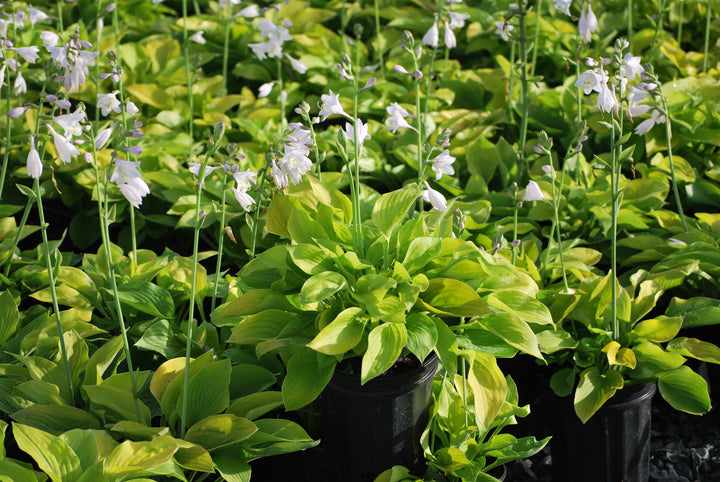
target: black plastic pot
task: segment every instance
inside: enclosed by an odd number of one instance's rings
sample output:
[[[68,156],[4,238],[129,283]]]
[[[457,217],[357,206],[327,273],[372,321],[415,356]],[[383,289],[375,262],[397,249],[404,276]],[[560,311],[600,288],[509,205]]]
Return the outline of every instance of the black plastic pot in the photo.
[[[646,482],[649,476],[651,412],[651,401],[656,389],[655,384],[643,384],[620,389],[586,424],[582,424],[575,413],[571,398],[556,399],[557,403],[553,418],[555,428],[550,445],[552,457],[553,482],[577,481],[590,482]]]
[[[395,465],[402,465],[410,469],[411,473],[421,475],[425,472],[424,458],[420,444],[420,437],[427,423],[432,391],[432,380],[438,364],[437,356],[432,352],[422,365],[395,374],[378,377],[361,386],[359,375],[351,375],[337,371],[322,395],[323,410],[322,414],[323,440],[327,455],[327,481],[359,482],[372,481],[381,473]]]

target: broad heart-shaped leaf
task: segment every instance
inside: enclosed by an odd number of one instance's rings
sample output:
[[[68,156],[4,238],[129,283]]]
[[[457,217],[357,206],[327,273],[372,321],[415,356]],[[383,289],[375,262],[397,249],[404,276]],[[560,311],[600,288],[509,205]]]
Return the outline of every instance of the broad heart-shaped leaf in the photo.
[[[686,366],[681,367],[662,373],[658,375],[658,388],[663,398],[674,408],[692,414],[703,414],[710,410],[711,406],[708,390],[707,383],[702,377]]]
[[[543,303],[532,297],[522,292],[516,291],[500,291],[488,295],[485,300],[488,305],[496,308],[502,311],[517,315],[520,319],[527,323],[532,323],[540,325],[549,325],[553,323],[552,315],[549,310]]]
[[[208,416],[217,414],[225,410],[229,404],[229,389],[231,369],[231,362],[228,358],[209,364],[200,369],[197,374],[190,377],[188,391],[187,414],[186,426],[191,426]],[[176,409],[178,414],[182,414],[182,408],[184,389],[177,400]]]
[[[481,317],[478,324],[498,336],[510,345],[525,353],[535,356],[536,358],[543,359],[543,357],[539,350],[539,344],[536,336],[528,324],[516,315],[512,313],[495,312]]]
[[[219,450],[213,454],[213,461],[218,471],[224,480],[228,482],[250,482],[251,474],[252,469],[248,463],[245,454],[234,446]]]
[[[158,402],[162,401],[165,391],[173,380],[185,369],[185,358],[179,357],[169,360],[168,360],[158,367],[151,380],[150,387],[151,392]]]
[[[294,422],[288,420],[272,418],[273,419],[260,419],[255,422],[258,430],[245,441],[243,445],[247,452],[251,455],[251,459],[291,452],[304,449],[318,445],[320,441],[314,441],[305,431],[301,426]]]
[[[387,370],[396,362],[407,342],[407,333],[405,325],[397,323],[385,323],[377,326],[368,334],[368,346],[362,360],[361,373],[361,384],[364,384]]]
[[[346,286],[347,284],[345,277],[334,271],[326,271],[314,275],[307,279],[301,288],[300,297],[300,303],[307,304],[325,300]]]
[[[351,307],[342,311],[331,323],[324,327],[312,341],[307,346],[316,351],[329,355],[340,355],[352,349],[361,341],[364,330],[364,325],[358,318],[362,311],[359,307]]]
[[[0,480],[15,482],[38,482],[38,474],[32,470],[24,467],[14,460],[9,458],[5,459],[0,458]],[[42,480],[47,480],[44,476]]]
[[[148,281],[129,281],[118,286],[118,296],[121,302],[141,312],[160,318],[172,318],[174,315],[174,303],[171,295],[167,290]]]
[[[72,429],[59,436],[78,455],[80,462],[82,471],[84,472],[93,465],[102,460],[113,450],[117,443],[106,430],[90,430]]]
[[[269,309],[249,317],[244,321],[235,327],[227,341],[228,343],[249,344],[256,344],[260,342],[273,339],[279,336],[285,327],[297,319],[298,314],[290,312],[273,309]]]
[[[631,377],[639,379],[656,377],[658,373],[675,369],[684,364],[685,359],[682,355],[663,350],[660,346],[650,342],[645,342],[633,347],[637,363],[636,368],[630,373]]]
[[[246,439],[256,432],[257,428],[254,423],[247,419],[230,414],[221,414],[208,417],[194,424],[186,433],[185,440],[194,443],[203,447],[208,451],[212,451],[222,447],[240,442]]]
[[[179,447],[179,441],[168,435],[156,437],[149,441],[134,442],[127,440],[117,446],[106,458],[103,463],[104,474],[112,480],[126,480],[147,475],[180,474],[180,479],[184,480],[182,473],[172,459]]]
[[[433,465],[437,465],[437,467],[446,472],[451,472],[473,464],[466,456],[464,452],[455,447],[443,447],[435,453],[436,459],[433,463]]]
[[[240,323],[246,316],[256,314],[269,309],[274,309],[291,312],[296,310],[285,295],[276,291],[267,289],[255,289],[241,295],[230,302],[212,315],[212,323],[219,327],[228,326],[234,326]]]
[[[420,237],[412,240],[408,248],[402,264],[409,274],[413,275],[420,270],[424,270],[429,263],[440,254],[442,247],[442,239],[434,237]]]
[[[161,319],[154,323],[144,331],[142,337],[135,344],[136,347],[157,352],[167,359],[171,359],[183,354],[186,347],[185,342],[177,335],[178,328],[175,324],[171,324],[169,320]]]
[[[282,393],[277,391],[262,391],[264,392],[253,393],[237,399],[232,402],[226,411],[227,414],[231,414],[251,420],[256,419],[269,412],[283,405]]]
[[[44,472],[55,482],[73,481],[80,476],[80,461],[77,455],[68,444],[58,437],[30,426],[17,423],[13,423],[13,433],[19,448],[31,456],[36,462],[40,468]]]
[[[633,329],[630,333],[654,342],[662,343],[672,340],[679,332],[683,324],[683,318],[678,316],[676,317],[669,317],[660,315],[657,318],[640,321]]]
[[[417,357],[419,361],[424,361],[429,354],[436,346],[438,339],[438,331],[434,320],[428,315],[421,313],[411,313],[406,317],[407,345],[408,350]]]
[[[420,294],[420,299],[429,310],[442,315],[459,316],[473,316],[485,314],[491,311],[472,287],[461,281],[450,278],[434,278],[429,281],[428,288]]]
[[[89,359],[85,371],[84,385],[90,384],[94,385],[102,382],[102,377],[106,371],[114,361],[117,355],[123,347],[123,341],[121,336],[117,336],[103,344],[100,348],[97,349]]]
[[[138,421],[137,418],[132,392],[124,389],[107,385],[105,383],[98,385],[87,385],[83,387],[87,395],[91,402],[91,410],[95,413],[111,422],[118,422],[122,420],[131,420]],[[141,400],[137,400],[141,419],[140,422],[150,425],[151,414],[149,409]]]
[[[289,361],[287,365],[287,373],[282,385],[282,395],[286,410],[296,410],[314,401],[328,384],[334,372],[336,362],[334,358],[315,351],[309,348],[304,348],[296,353]]]
[[[463,358],[467,359],[470,364],[470,369],[468,375],[468,381],[473,393],[476,421],[481,433],[486,432],[492,424],[504,402],[507,394],[507,381],[498,366],[495,357],[489,354],[475,351],[463,351]]]
[[[160,388],[164,385],[162,392],[162,397],[159,399],[163,413],[171,424],[177,423],[181,412],[176,411],[176,406],[184,387],[185,378],[184,374],[185,364],[185,358],[179,358],[166,362],[168,365],[168,370],[164,372],[159,380],[156,388]],[[203,368],[214,361],[214,355],[212,351],[209,351],[195,359],[190,361],[189,377],[191,378]],[[151,390],[155,394],[153,390],[153,382],[160,371],[165,365],[164,363],[156,372],[151,381]]]
[[[612,341],[602,348],[602,351],[606,353],[608,362],[612,366],[626,366],[633,370],[636,366],[636,358],[634,352],[629,348],[623,348],[619,342],[615,341]]]
[[[36,404],[24,408],[12,414],[12,418],[17,422],[57,435],[74,428],[89,429],[100,429],[101,425],[99,420],[88,412],[75,407],[64,405],[44,405]]]
[[[0,346],[15,332],[19,318],[19,313],[18,308],[10,291],[3,291],[0,295]]]
[[[669,342],[665,349],[668,351],[678,353],[682,355],[694,358],[703,361],[711,363],[720,364],[720,348],[716,345],[693,338],[679,337]]]
[[[420,194],[420,192],[416,184],[409,184],[403,188],[386,193],[377,198],[372,213],[372,219],[379,231],[385,233],[390,233],[393,227],[399,223],[407,214],[409,210]]]
[[[574,401],[575,410],[582,423],[586,423],[595,412],[609,399],[614,395],[617,390],[622,388],[624,384],[622,375],[617,370],[608,370],[605,374],[601,374],[598,368],[593,366],[584,370],[580,374],[578,385],[575,392]]]

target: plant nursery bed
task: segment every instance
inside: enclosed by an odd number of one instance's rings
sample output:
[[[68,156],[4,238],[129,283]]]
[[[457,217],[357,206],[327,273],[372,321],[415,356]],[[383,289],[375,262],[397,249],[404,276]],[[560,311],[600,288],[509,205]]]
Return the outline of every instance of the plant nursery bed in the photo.
[[[713,410],[702,416],[696,416],[676,411],[665,402],[658,394],[653,398],[652,413],[650,474],[649,482],[705,482],[720,480],[720,412]],[[530,458],[513,462],[508,468],[508,481],[521,482],[539,481],[544,482],[552,482],[552,457],[550,447]]]

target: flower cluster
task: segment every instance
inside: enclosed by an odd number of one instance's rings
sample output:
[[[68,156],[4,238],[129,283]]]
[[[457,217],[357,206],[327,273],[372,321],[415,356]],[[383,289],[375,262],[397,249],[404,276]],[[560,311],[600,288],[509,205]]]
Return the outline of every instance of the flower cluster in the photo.
[[[297,184],[301,182],[304,175],[312,169],[313,164],[309,158],[310,148],[313,144],[310,131],[303,128],[303,125],[299,123],[290,123],[290,130],[285,139],[283,146],[284,152],[282,158],[278,161],[272,160],[272,174],[278,188],[283,189],[289,186],[290,183]]]
[[[440,13],[444,27],[444,44],[449,49],[457,47],[457,42],[454,30],[465,27],[465,21],[469,19],[469,15],[464,13],[460,13],[452,11],[447,8],[443,8]],[[439,47],[440,33],[438,25],[439,19],[438,13],[436,14],[432,25],[423,37],[422,42],[433,49]]]

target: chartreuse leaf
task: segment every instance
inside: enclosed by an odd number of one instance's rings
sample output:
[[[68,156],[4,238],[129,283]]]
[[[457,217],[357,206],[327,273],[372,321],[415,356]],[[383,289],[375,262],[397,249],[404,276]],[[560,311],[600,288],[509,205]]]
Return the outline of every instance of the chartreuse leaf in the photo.
[[[241,295],[230,302],[212,317],[213,324],[217,326],[233,326],[242,321],[245,316],[257,314],[268,309],[276,309],[286,311],[294,311],[295,309],[283,294],[273,290],[265,289],[255,289]]]
[[[645,342],[633,347],[637,363],[636,368],[631,373],[632,378],[654,378],[658,373],[675,369],[681,366],[685,362],[685,358],[678,353],[667,352],[657,345],[650,342]]]
[[[429,354],[436,346],[438,339],[438,331],[434,320],[429,316],[423,313],[412,313],[406,316],[407,344],[408,350],[417,357],[419,361],[424,361]]]
[[[527,323],[532,323],[540,325],[551,325],[553,322],[552,316],[549,310],[543,303],[532,297],[524,293],[517,291],[500,291],[488,295],[485,300],[488,305],[497,308],[502,311],[516,315],[523,321]]]
[[[253,420],[283,405],[282,393],[277,391],[265,391],[257,393],[253,393],[240,398],[232,402],[226,411],[226,413]]]
[[[95,413],[111,422],[117,422],[123,420],[136,420],[137,417],[132,392],[121,388],[105,385],[104,383],[99,385],[87,385],[83,387],[87,395],[91,402],[91,410]],[[142,401],[138,400],[141,422],[150,425],[151,414],[149,408]]]
[[[432,318],[435,323],[438,335],[436,350],[439,358],[443,366],[448,373],[452,375],[457,374],[457,360],[459,355],[458,342],[457,337],[443,321],[437,318]]]
[[[80,461],[77,455],[64,440],[58,437],[30,426],[17,423],[13,423],[13,433],[19,448],[31,456],[43,472],[47,474],[53,482],[65,482],[77,479],[81,472]]]
[[[379,231],[385,233],[390,233],[393,227],[399,223],[407,214],[410,208],[420,194],[419,190],[416,184],[409,184],[406,187],[383,194],[376,201],[372,213],[372,219]]]
[[[463,353],[470,363],[470,369],[468,375],[468,381],[473,393],[476,421],[481,432],[488,430],[504,402],[507,394],[507,381],[498,366],[495,357],[489,354],[475,351],[464,351]]]
[[[178,420],[181,412],[176,410],[177,404],[183,390],[185,362],[183,358],[173,359],[173,364],[163,378],[167,377],[171,378],[162,392],[162,396],[160,400],[161,409],[172,425]],[[191,378],[207,365],[213,362],[214,358],[213,352],[209,351],[190,362],[190,370],[189,377]],[[182,360],[182,363],[177,372],[176,360]],[[151,381],[151,391],[153,386],[152,383],[158,374],[159,369]],[[166,379],[159,380],[159,384],[167,383]]]
[[[8,424],[4,420],[0,420],[0,460],[4,459],[6,454],[5,447],[5,435]]]
[[[11,417],[17,422],[54,434],[59,434],[64,432],[73,428],[92,429],[100,429],[101,427],[99,420],[88,412],[75,407],[64,405],[44,405],[36,404],[24,408],[12,414]]]
[[[513,313],[503,312],[496,312],[483,316],[477,323],[499,337],[510,345],[525,353],[531,354],[537,358],[543,359],[538,347],[539,344],[536,336],[528,324]]]
[[[172,318],[174,314],[174,303],[171,295],[167,290],[148,281],[129,281],[118,286],[118,296],[121,302],[141,312],[160,318]]]
[[[218,471],[224,480],[228,482],[250,482],[251,472],[251,468],[247,461],[246,455],[241,451],[234,447],[229,447],[219,450],[213,454],[213,461]]]
[[[574,339],[570,333],[561,329],[546,329],[535,334],[538,341],[540,351],[547,354],[551,354],[560,350],[567,349],[573,349],[577,347],[578,341]]]
[[[296,313],[272,309],[268,309],[251,316],[234,328],[227,343],[250,344],[254,345],[260,342],[273,339],[279,336],[283,329],[298,318]]]
[[[15,482],[38,482],[37,474],[34,471],[21,466],[12,459],[0,459],[0,480]],[[42,480],[47,480],[44,476]]]
[[[672,340],[679,332],[683,324],[683,318],[679,316],[673,317],[661,316],[656,318],[640,321],[633,329],[631,333],[645,339],[655,342],[662,343]]]
[[[347,285],[345,278],[341,274],[334,271],[326,271],[314,275],[307,279],[301,288],[300,297],[301,303],[306,304],[319,301],[323,301],[342,289]]]
[[[169,435],[170,431],[168,427],[152,427],[136,422],[126,420],[107,426],[108,429],[121,435],[122,437],[134,440],[139,439],[151,439],[157,436],[164,435]]]
[[[362,310],[357,307],[351,307],[344,310],[329,324],[323,328],[307,346],[312,349],[327,355],[340,355],[352,349],[361,341],[364,330],[364,325],[360,317]]]
[[[0,346],[15,332],[19,319],[19,313],[18,308],[10,291],[3,291],[0,295]]]
[[[662,373],[658,374],[658,388],[663,398],[674,408],[692,414],[703,414],[710,410],[711,406],[708,390],[707,383],[702,377],[687,366],[682,366],[675,369]]]
[[[617,366],[626,366],[633,370],[636,366],[636,358],[633,351],[629,348],[624,348],[616,341],[612,341],[602,348],[602,351],[606,353],[609,364]]]
[[[678,353],[682,355],[691,357],[706,362],[720,364],[720,348],[716,345],[693,338],[679,337],[669,342],[666,348],[668,351]]]
[[[127,440],[115,447],[103,462],[103,472],[113,481],[126,480],[147,475],[181,475],[177,478],[184,480],[182,472],[172,458],[179,448],[178,441],[169,435],[163,435],[148,441],[135,442]]]
[[[231,360],[223,359],[209,364],[203,367],[189,379],[186,426],[191,426],[208,416],[217,414],[225,410],[229,404],[229,389],[231,369]],[[178,413],[182,413],[184,390],[177,400],[176,409]]]
[[[243,441],[257,431],[257,427],[250,420],[230,414],[221,414],[208,417],[194,424],[186,433],[185,440],[194,443],[203,447],[207,450],[211,451]]]
[[[122,336],[118,336],[105,343],[92,354],[87,363],[83,385],[94,385],[100,383],[105,372],[113,362],[123,346]]]
[[[594,414],[600,409],[605,402],[613,396],[618,389],[622,389],[624,383],[622,375],[617,370],[608,370],[605,374],[601,374],[598,368],[594,366],[584,370],[580,373],[578,385],[575,392],[574,401],[575,410],[582,423],[586,423],[590,418]]]
[[[445,472],[450,472],[472,465],[472,462],[468,459],[463,451],[455,447],[444,447],[435,453],[436,460],[432,463]]]
[[[258,430],[245,441],[244,440],[243,445],[252,458],[256,458],[280,454],[304,449],[318,445],[319,441],[314,441],[305,431],[301,426],[294,422],[283,419],[274,419],[260,419],[255,422]]]
[[[335,358],[315,351],[309,348],[298,351],[287,363],[287,373],[282,385],[282,395],[286,410],[295,410],[309,404],[319,396],[332,377],[336,363]]]
[[[74,452],[78,455],[80,462],[83,473],[93,465],[102,460],[112,452],[117,443],[105,430],[91,430],[73,429],[62,434],[59,438],[66,442]]]
[[[364,384],[387,370],[396,362],[407,342],[407,332],[404,324],[394,323],[385,323],[375,327],[368,335],[368,346],[362,360],[361,373],[361,384]]]
[[[461,281],[450,278],[436,278],[429,280],[428,288],[420,294],[420,298],[425,306],[429,310],[442,315],[467,316],[473,316],[485,314],[491,311],[472,287]]]
[[[185,357],[179,357],[167,361],[160,365],[152,377],[150,384],[150,390],[151,392],[158,402],[162,401],[165,391],[178,374],[184,370],[185,364]]]
[[[424,270],[429,263],[439,255],[442,249],[442,239],[434,237],[420,237],[412,240],[408,248],[402,264],[409,274],[414,274],[419,270]]]
[[[400,482],[410,480],[412,476],[411,475],[409,469],[403,466],[393,466],[392,468],[385,471],[380,474],[373,482]]]

